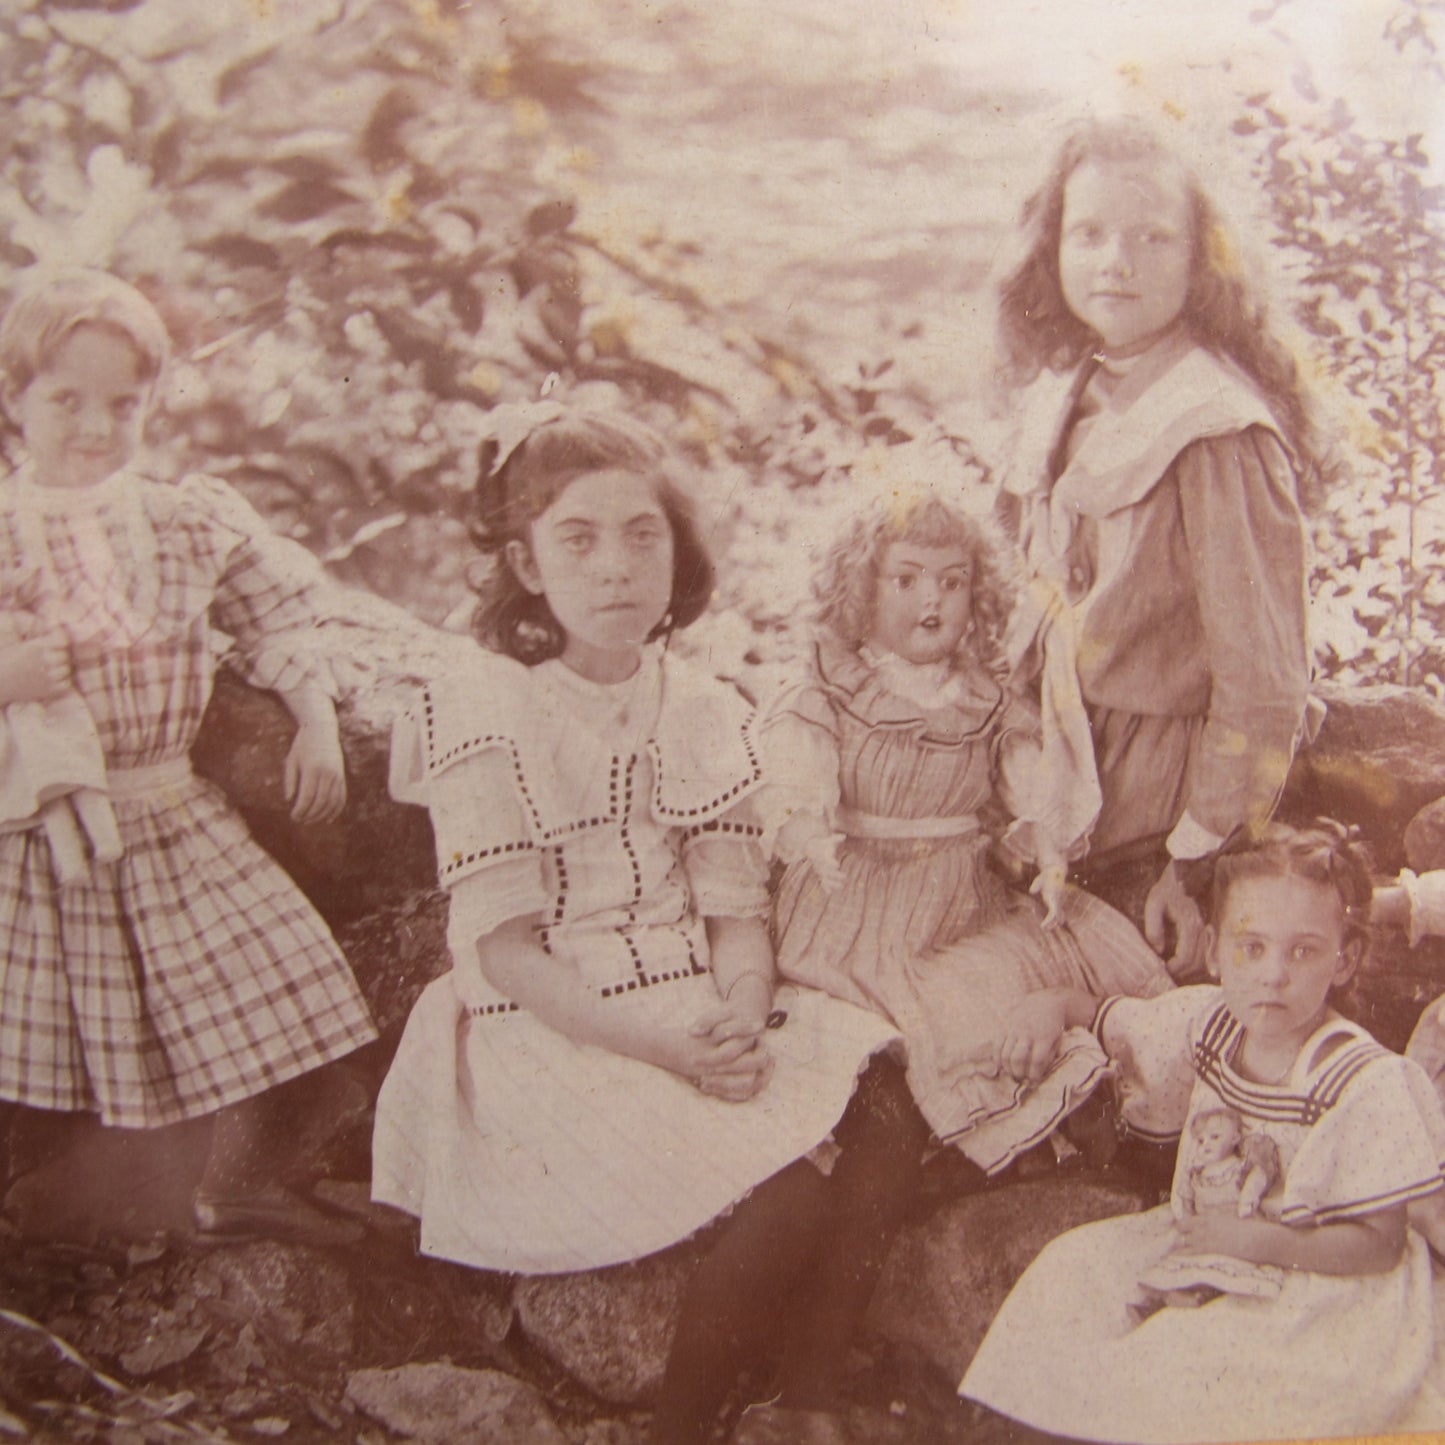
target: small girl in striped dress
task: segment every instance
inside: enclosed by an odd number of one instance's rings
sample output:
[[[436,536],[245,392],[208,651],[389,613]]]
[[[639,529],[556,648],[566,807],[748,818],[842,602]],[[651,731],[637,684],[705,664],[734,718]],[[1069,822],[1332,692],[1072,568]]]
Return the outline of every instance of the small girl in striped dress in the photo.
[[[352,974],[322,921],[215,788],[192,773],[189,756],[214,680],[215,627],[232,637],[254,684],[277,691],[298,723],[283,775],[294,818],[304,823],[335,818],[345,801],[345,781],[330,682],[294,639],[317,620],[318,566],[303,549],[273,536],[245,502],[218,480],[197,476],[163,486],[130,469],[169,344],[163,321],[140,292],[102,272],[76,268],[29,283],[0,323],[0,369],[5,407],[22,434],[28,459],[0,488],[0,701],[6,788],[0,789],[0,1125],[14,1107],[97,1114],[105,1125],[146,1130],[214,1114],[213,1142],[194,1205],[200,1231],[334,1243],[357,1233],[286,1190],[272,1175],[280,1121],[274,1087],[352,1051],[376,1035]],[[35,704],[75,714],[78,700],[93,723],[54,730],[51,754],[34,743]],[[71,795],[71,814],[54,812]]]

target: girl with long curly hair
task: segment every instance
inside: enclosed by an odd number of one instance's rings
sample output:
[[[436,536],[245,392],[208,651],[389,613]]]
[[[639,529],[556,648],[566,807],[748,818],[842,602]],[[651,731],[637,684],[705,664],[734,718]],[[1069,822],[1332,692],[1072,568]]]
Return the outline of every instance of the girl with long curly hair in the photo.
[[[1003,375],[1019,390],[1010,403],[1018,428],[1003,483],[1004,513],[1026,556],[1029,582],[1011,653],[1026,674],[1039,674],[1046,749],[1061,748],[1084,766],[1070,788],[1093,790],[1098,813],[1090,834],[1087,880],[1119,902],[1129,895],[1128,874],[1137,874],[1146,934],[1181,973],[1192,966],[1201,919],[1185,888],[1190,861],[1208,857],[1239,828],[1257,829],[1271,816],[1306,721],[1310,667],[1305,621],[1307,545],[1299,498],[1315,496],[1326,468],[1300,377],[1212,204],[1185,161],[1139,121],[1090,121],[1069,135],[1045,181],[1022,209],[1026,255],[1001,285],[998,322]]]
[[[826,557],[816,577],[817,625],[804,679],[783,693],[769,711],[761,733],[765,775],[773,780],[761,805],[778,853],[788,864],[774,905],[778,966],[782,976],[887,1015],[905,1036],[912,1093],[931,1132],[992,1174],[1044,1139],[1100,1080],[1106,1061],[1085,1030],[1075,1030],[1059,1049],[1036,1035],[1024,1002],[1032,991],[1068,985],[1091,992],[1149,995],[1170,987],[1163,965],[1122,914],[1064,883],[1064,864],[1076,831],[1067,808],[1038,809],[1058,791],[1042,787],[1037,714],[1001,681],[998,655],[1013,593],[986,525],[941,499],[926,477],[898,477],[876,504],[859,515]],[[1015,887],[995,862],[996,845],[1022,869],[1037,864],[1032,890]]]

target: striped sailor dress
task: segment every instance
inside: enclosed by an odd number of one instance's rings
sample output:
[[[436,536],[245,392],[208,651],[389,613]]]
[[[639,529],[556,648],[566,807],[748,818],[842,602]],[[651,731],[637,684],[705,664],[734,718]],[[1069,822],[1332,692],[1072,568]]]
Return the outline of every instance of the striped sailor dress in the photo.
[[[590,683],[554,659],[531,668],[478,648],[474,664],[429,687],[420,706],[393,731],[392,795],[428,807],[437,844],[439,878],[449,895],[450,971],[427,986],[414,1008],[378,1102],[373,1144],[373,1197],[420,1217],[422,1251],[480,1268],[529,1273],[578,1271],[636,1259],[681,1241],[723,1213],[761,1181],[828,1140],[870,1055],[897,1040],[886,1020],[808,989],[779,989],[775,1003],[787,1019],[766,1037],[776,1068],[764,1090],[743,1104],[711,1098],[668,1070],[566,1037],[501,995],[481,973],[476,941],[515,917],[539,917],[538,940],[609,1007],[650,1022],[686,1026],[719,1001],[709,964],[706,917],[764,917],[767,874],[750,803],[760,779],[749,710],[734,689],[654,645],[633,677],[619,684]]]
[[[323,575],[309,552],[274,535],[243,499],[219,480],[198,475],[169,486],[120,471],[90,489],[40,488],[23,471],[0,487],[0,611],[69,636],[74,693],[88,710],[104,765],[103,786],[121,848],[94,848],[84,867],[63,868],[39,812],[0,823],[0,1098],[47,1110],[94,1112],[106,1125],[150,1129],[212,1112],[343,1056],[376,1036],[350,968],[322,920],[281,867],[256,843],[220,789],[191,772],[189,755],[211,692],[216,656],[230,638],[238,664],[258,687],[335,689],[329,667],[315,645]]]
[[[1058,1238],[1038,1256],[1006,1300],[960,1386],[962,1394],[1039,1429],[1080,1439],[1129,1442],[1211,1442],[1362,1434],[1445,1428],[1445,1321],[1425,1240],[1411,1228],[1400,1263],[1386,1273],[1348,1276],[1277,1270],[1273,1289],[1215,1279],[1220,1293],[1194,1308],[1164,1307],[1142,1317],[1131,1311],[1141,1280],[1174,1254],[1173,1219],[1189,1209],[1182,1196],[1196,1165],[1195,1119],[1226,1109],[1239,1121],[1244,1141],[1266,1137],[1280,1167],[1258,1210],[1262,1217],[1301,1228],[1354,1218],[1427,1196],[1445,1185],[1445,1125],[1432,1086],[1420,1067],[1378,1045],[1362,1028],[1332,1013],[1302,1048],[1290,1072],[1275,1085],[1242,1077],[1233,1064],[1243,1030],[1215,987],[1195,986],[1152,1000],[1107,1000],[1095,1024],[1111,1054],[1120,1060],[1123,1115],[1145,1137],[1183,1132],[1171,1202],[1155,1209],[1083,1226]]]

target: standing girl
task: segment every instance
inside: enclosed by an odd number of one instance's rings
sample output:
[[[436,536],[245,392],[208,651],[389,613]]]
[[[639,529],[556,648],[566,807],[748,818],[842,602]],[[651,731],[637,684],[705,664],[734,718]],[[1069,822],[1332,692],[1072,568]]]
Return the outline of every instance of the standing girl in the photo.
[[[373,1195],[420,1217],[424,1251],[486,1269],[539,1273],[590,1269],[636,1259],[679,1241],[732,1210],[685,1301],[653,1427],[661,1443],[707,1439],[719,1408],[783,1297],[797,1304],[795,1344],[783,1373],[786,1404],[825,1405],[888,1244],[872,1199],[897,1209],[893,1121],[902,1081],[878,1062],[849,1108],[860,1070],[896,1036],[877,1016],[807,990],[775,990],[764,863],[750,801],[761,780],[748,709],[735,691],[666,651],[667,636],[703,613],[714,576],[695,521],[657,438],[626,418],[547,409],[479,486],[482,542],[500,554],[477,613],[474,663],[434,686],[393,740],[393,793],[429,807],[450,908],[451,972],[430,985],[416,1005],[377,1105]],[[827,1180],[804,1157],[836,1129],[843,1153]]]
[[[1330,999],[1358,970],[1368,931],[1371,884],[1363,863],[1341,827],[1322,824],[1301,831],[1271,824],[1257,842],[1219,858],[1205,950],[1218,985],[1180,989],[1152,1001],[1113,1000],[1096,1012],[1095,1031],[1124,1070],[1125,1120],[1153,1134],[1184,1129],[1171,1205],[1074,1229],[1045,1249],[1008,1297],[962,1383],[962,1393],[1034,1427],[1075,1438],[1112,1441],[1199,1442],[1439,1429],[1445,1422],[1440,1328],[1426,1244],[1406,1223],[1407,1205],[1445,1186],[1445,1121],[1425,1073],[1337,1014]],[[1278,1178],[1234,1209],[1191,1212],[1183,1196],[1208,1134],[1194,1122],[1221,1110],[1239,1116],[1244,1153],[1277,1154]],[[1214,1264],[1208,1303],[1131,1315],[1141,1277],[1183,1249]],[[1059,1024],[1089,1017],[1090,1000],[1063,994],[1054,1000]],[[1273,1272],[1274,1288],[1263,1289],[1260,1271]],[[1230,1267],[1248,1286],[1236,1293]]]
[[[1199,915],[1184,889],[1184,862],[1210,854],[1239,827],[1257,828],[1271,815],[1304,724],[1310,669],[1305,627],[1306,541],[1297,497],[1318,475],[1310,421],[1293,361],[1268,331],[1264,308],[1247,284],[1212,206],[1189,168],[1137,122],[1088,123],[1067,139],[1045,183],[1023,207],[1027,256],[1002,285],[998,323],[1005,374],[1021,389],[1019,434],[1004,482],[1004,509],[1026,554],[1030,583],[1012,651],[1040,674],[1046,750],[1085,765],[1079,787],[1098,788],[1089,877],[1134,862],[1153,880],[1144,912],[1146,933],[1161,951],[1172,926],[1176,968],[1191,962]]]
[[[329,680],[294,636],[316,622],[321,572],[306,552],[273,536],[240,497],[210,477],[157,485],[129,468],[169,346],[162,320],[138,291],[103,273],[79,269],[33,283],[15,301],[0,327],[4,405],[21,430],[29,459],[0,489],[0,603],[11,639],[0,646],[0,693],[12,750],[20,745],[16,704],[81,700],[92,725],[52,733],[53,746],[85,763],[97,740],[102,762],[53,781],[85,787],[79,823],[35,811],[38,793],[0,822],[0,1099],[44,1110],[97,1113],[106,1125],[148,1129],[215,1114],[212,1149],[195,1203],[199,1228],[327,1242],[355,1236],[271,1178],[282,1127],[273,1087],[366,1044],[375,1033],[350,971],[322,922],[277,864],[257,846],[218,790],[192,774],[188,755],[211,691],[216,626],[231,636],[254,684],[278,691],[299,724],[285,766],[285,788],[299,821],[332,818],[344,803],[345,783]]]
[[[1064,860],[1080,829],[1058,790],[1041,787],[1037,716],[999,681],[999,646],[1013,598],[983,525],[937,498],[934,477],[897,473],[884,498],[863,511],[828,555],[817,578],[818,632],[804,680],[781,696],[763,728],[764,759],[771,783],[766,809],[788,867],[777,894],[778,967],[783,976],[887,1015],[905,1036],[912,1091],[933,1132],[992,1174],[1045,1137],[1101,1079],[1107,1063],[1086,1030],[1077,1030],[1057,1053],[1056,1036],[1036,1037],[1014,1006],[1035,989],[1071,984],[1095,993],[1155,994],[1171,985],[1163,965],[1125,918],[1097,899],[1064,885]],[[1010,887],[993,864],[994,846],[1006,824],[1005,845],[1038,868],[1032,897]]]

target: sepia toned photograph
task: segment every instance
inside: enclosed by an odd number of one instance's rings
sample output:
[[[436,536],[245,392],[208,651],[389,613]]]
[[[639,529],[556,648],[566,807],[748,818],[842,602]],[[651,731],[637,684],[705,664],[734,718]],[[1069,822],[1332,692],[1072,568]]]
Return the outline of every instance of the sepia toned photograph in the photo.
[[[1445,1436],[1445,0],[885,0],[10,0],[0,30],[0,1442],[606,1445],[1188,1445]]]

